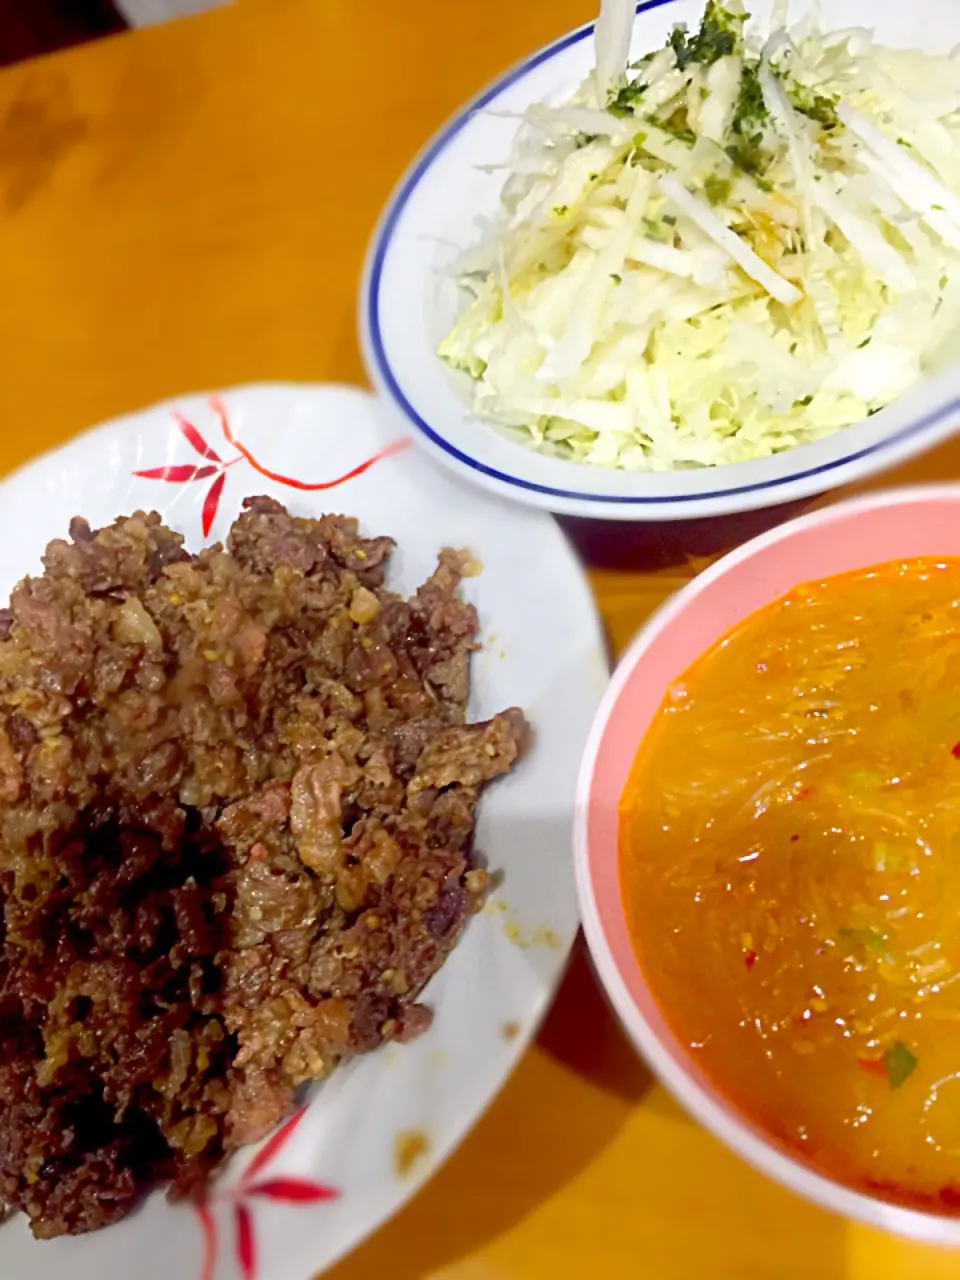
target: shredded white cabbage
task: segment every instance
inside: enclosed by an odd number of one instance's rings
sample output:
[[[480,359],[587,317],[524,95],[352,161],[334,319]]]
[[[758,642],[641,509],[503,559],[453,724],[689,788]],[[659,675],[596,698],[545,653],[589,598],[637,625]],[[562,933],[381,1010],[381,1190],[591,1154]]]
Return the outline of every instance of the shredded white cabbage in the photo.
[[[558,108],[537,104],[525,114],[508,161],[499,218],[453,267],[474,298],[440,348],[440,356],[475,379],[475,409],[487,420],[516,430],[537,449],[578,462],[639,471],[728,464],[766,456],[827,436],[890,404],[930,369],[960,323],[960,52],[938,56],[881,47],[866,29],[822,33],[811,19],[787,30],[787,4],[777,4],[775,31],[747,36],[741,0],[709,1],[698,32],[675,28],[666,47],[627,67],[634,1],[604,0],[596,32],[596,71],[572,100]]]

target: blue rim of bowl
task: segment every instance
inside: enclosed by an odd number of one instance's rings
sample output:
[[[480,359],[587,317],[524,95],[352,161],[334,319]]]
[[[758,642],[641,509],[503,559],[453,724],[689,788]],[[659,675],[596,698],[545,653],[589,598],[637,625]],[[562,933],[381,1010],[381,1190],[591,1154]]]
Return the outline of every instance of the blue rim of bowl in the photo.
[[[549,497],[583,502],[630,506],[652,506],[707,502],[775,488],[824,475],[917,437],[960,412],[960,399],[954,400],[890,436],[840,458],[778,478],[703,493],[654,496],[608,495],[556,488],[530,481],[495,469],[464,453],[429,425],[405,395],[387,357],[380,324],[380,295],[384,265],[402,212],[427,172],[475,115],[501,93],[538,66],[590,36],[596,23],[591,22],[547,45],[500,76],[449,121],[420,154],[398,186],[387,207],[375,237],[368,265],[364,319],[376,369],[405,416],[432,444],[463,465],[501,483]],[[637,15],[671,5],[676,0],[643,0],[635,6]]]

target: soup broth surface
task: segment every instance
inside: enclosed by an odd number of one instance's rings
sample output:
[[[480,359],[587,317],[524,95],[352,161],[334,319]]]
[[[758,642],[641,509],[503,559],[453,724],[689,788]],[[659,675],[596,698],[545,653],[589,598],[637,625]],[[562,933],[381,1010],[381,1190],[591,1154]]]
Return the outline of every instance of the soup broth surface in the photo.
[[[641,746],[620,806],[621,884],[630,932],[648,983],[667,1023],[723,1094],[754,1123],[827,1175],[901,1203],[960,1214],[960,560],[894,563],[805,585],[744,622],[673,684]]]

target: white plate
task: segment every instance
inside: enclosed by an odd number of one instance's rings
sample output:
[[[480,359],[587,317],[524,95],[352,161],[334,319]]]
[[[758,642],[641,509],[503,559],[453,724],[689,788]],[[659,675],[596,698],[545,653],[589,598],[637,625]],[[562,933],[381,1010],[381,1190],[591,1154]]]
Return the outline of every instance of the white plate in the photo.
[[[222,539],[246,495],[268,493],[304,516],[333,510],[358,516],[365,530],[397,538],[389,585],[408,593],[429,575],[442,545],[470,547],[485,568],[467,589],[478,608],[485,647],[474,659],[471,715],[478,719],[515,704],[524,707],[536,732],[535,746],[513,775],[493,786],[481,803],[477,845],[504,877],[486,910],[471,921],[457,949],[423,996],[437,1016],[429,1032],[408,1046],[391,1046],[355,1063],[315,1090],[300,1123],[249,1184],[293,1178],[336,1190],[335,1198],[300,1203],[238,1189],[253,1153],[241,1152],[213,1193],[207,1239],[196,1211],[155,1194],[131,1219],[89,1236],[36,1244],[21,1217],[0,1226],[0,1275],[9,1280],[101,1280],[103,1276],[160,1280],[307,1280],[365,1237],[397,1209],[448,1155],[494,1096],[526,1047],[561,973],[578,924],[571,855],[572,806],[579,756],[607,678],[606,658],[591,595],[580,568],[553,520],[470,490],[403,447],[330,492],[310,492],[264,478],[228,443],[206,397],[191,396],[106,425],[33,462],[0,485],[0,595],[26,572],[36,572],[45,542],[65,534],[70,516],[81,512],[96,526],[137,508],[154,508],[197,549],[204,543],[202,511],[213,512],[212,486],[223,487],[209,537]],[[352,471],[392,442],[373,397],[347,388],[262,386],[226,392],[221,397],[236,437],[262,466],[290,480],[318,484]],[[223,464],[200,455],[177,427],[175,410],[192,422]],[[203,468],[202,477],[180,481],[136,478],[133,473],[162,467]],[[249,1214],[256,1257],[240,1260],[238,1221]],[[405,1174],[398,1167],[398,1143],[406,1133],[410,1151],[423,1150]]]
[[[826,440],[766,459],[733,466],[651,475],[617,472],[541,456],[483,423],[470,412],[470,379],[450,371],[436,356],[436,348],[463,306],[463,296],[444,270],[459,250],[477,239],[476,217],[495,213],[502,176],[481,173],[477,167],[505,160],[518,122],[489,112],[519,113],[537,101],[562,102],[593,68],[592,23],[566,36],[511,69],[454,117],[417,158],[393,195],[372,241],[361,288],[361,337],[370,378],[440,460],[475,483],[520,502],[574,515],[625,520],[668,520],[716,515],[785,503],[846,484],[892,466],[950,436],[960,425],[960,378],[956,375],[932,382],[889,409]],[[941,53],[960,40],[960,5],[954,0],[914,0],[909,4],[877,3],[873,0],[822,0],[826,26],[872,25],[886,44],[916,46]],[[704,0],[649,0],[638,5],[632,50],[634,58],[662,44],[674,23],[698,24]],[[750,0],[749,10],[764,23],[773,0]],[[794,0],[790,16],[797,19],[811,4],[806,0]]]

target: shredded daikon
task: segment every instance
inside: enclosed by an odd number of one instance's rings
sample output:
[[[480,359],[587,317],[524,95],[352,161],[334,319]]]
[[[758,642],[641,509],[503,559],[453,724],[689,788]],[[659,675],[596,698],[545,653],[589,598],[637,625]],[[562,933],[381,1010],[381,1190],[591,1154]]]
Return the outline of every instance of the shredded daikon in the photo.
[[[883,48],[866,29],[822,33],[810,19],[789,30],[781,0],[774,31],[748,35],[741,3],[708,3],[698,31],[675,28],[665,47],[628,66],[634,1],[604,0],[596,30],[596,71],[569,103],[556,107],[538,104],[525,113],[509,160],[498,222],[453,268],[474,299],[439,349],[443,358],[475,379],[475,407],[484,418],[515,430],[538,449],[575,461],[639,471],[726,464],[761,457],[830,435],[888,405],[924,375],[960,324],[960,57]]]

